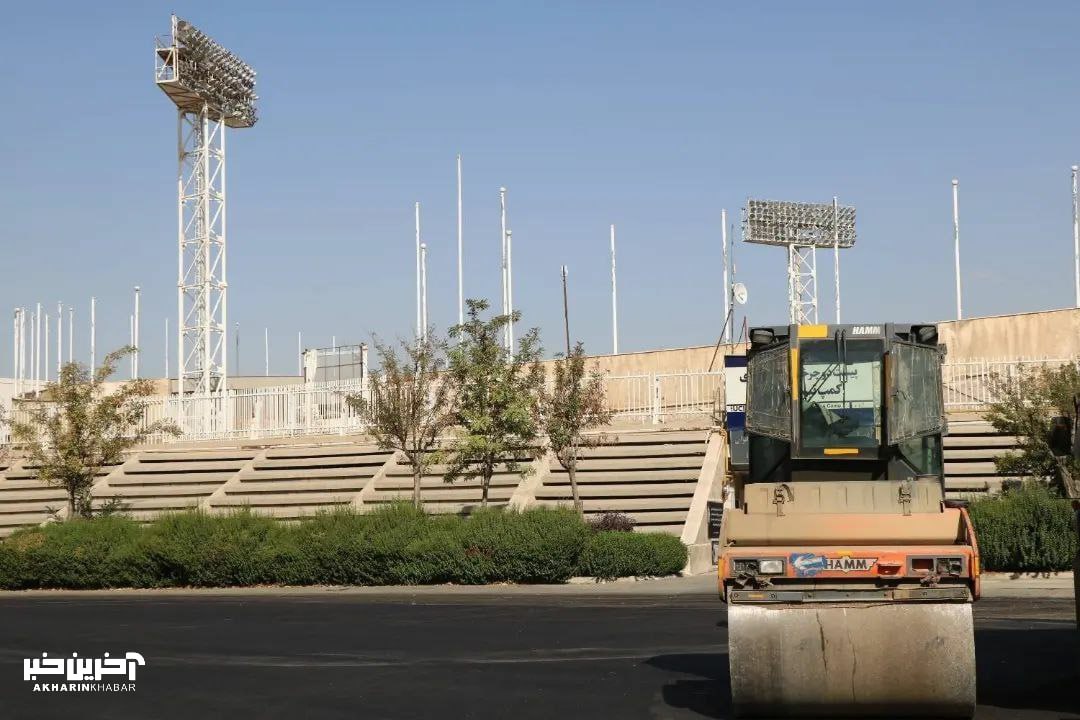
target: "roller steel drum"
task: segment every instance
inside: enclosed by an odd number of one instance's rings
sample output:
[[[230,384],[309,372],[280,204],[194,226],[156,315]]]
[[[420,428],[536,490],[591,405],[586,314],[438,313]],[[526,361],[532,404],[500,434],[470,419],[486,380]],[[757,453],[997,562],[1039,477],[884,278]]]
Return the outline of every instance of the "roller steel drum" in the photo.
[[[974,712],[976,695],[975,658],[972,610],[970,603],[794,606],[728,605],[729,656],[733,707],[737,717],[844,716],[921,716],[970,718]]]

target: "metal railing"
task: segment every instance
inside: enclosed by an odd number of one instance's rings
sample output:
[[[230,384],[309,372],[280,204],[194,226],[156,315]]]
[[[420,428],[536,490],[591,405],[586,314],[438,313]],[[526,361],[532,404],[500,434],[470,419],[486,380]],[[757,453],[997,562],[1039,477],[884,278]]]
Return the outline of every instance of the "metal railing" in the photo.
[[[168,419],[182,431],[179,437],[163,434],[148,438],[152,442],[252,439],[306,435],[358,433],[364,430],[363,419],[347,405],[346,397],[353,394],[370,395],[362,379],[228,391],[208,396],[156,397],[146,400],[145,426]],[[723,404],[723,371],[687,371],[610,376],[604,378],[607,403],[617,421],[655,424],[693,418],[712,419]],[[973,359],[945,364],[943,373],[945,406],[950,410],[979,410],[993,400],[994,378],[1015,378],[1026,369],[1044,366],[1054,367],[1080,360],[1065,358],[1022,358],[1010,360]],[[15,401],[13,413],[15,419],[25,418],[29,401]],[[0,430],[0,443],[6,442],[6,427]]]
[[[944,403],[947,410],[980,410],[996,400],[994,390],[998,382],[1008,384],[1014,382],[1022,373],[1042,367],[1055,368],[1070,363],[1080,362],[1077,358],[1016,358],[995,360],[985,359],[973,359],[956,362],[947,362],[943,367],[943,381]]]

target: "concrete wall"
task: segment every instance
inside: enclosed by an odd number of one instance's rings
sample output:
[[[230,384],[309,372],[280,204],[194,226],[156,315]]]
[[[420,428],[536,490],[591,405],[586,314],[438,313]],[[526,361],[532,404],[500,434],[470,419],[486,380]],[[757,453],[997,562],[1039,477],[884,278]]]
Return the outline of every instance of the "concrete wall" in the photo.
[[[723,355],[733,353],[741,354],[744,350],[745,345],[722,345],[718,352],[715,345],[668,349],[593,356],[589,356],[589,365],[606,375],[633,375],[708,370],[715,351],[715,359],[712,370],[721,370],[723,366]],[[546,361],[546,366],[555,361]]]
[[[948,360],[953,361],[973,358],[1008,359],[1021,357],[1038,358],[1063,358],[1080,356],[1080,309],[1071,308],[1058,310],[939,322],[939,339],[948,346]]]

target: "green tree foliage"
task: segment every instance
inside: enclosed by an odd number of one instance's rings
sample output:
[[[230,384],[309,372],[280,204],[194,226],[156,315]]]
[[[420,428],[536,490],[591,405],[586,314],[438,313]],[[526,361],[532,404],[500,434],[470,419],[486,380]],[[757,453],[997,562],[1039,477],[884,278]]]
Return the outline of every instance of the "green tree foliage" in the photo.
[[[1052,478],[1063,493],[1072,497],[1080,497],[1080,487],[1074,478],[1080,478],[1080,462],[1075,451],[1070,455],[1055,457],[1050,441],[1053,417],[1070,417],[1075,434],[1077,427],[1077,412],[1080,399],[1080,371],[1075,364],[1069,363],[1057,368],[1043,367],[1024,369],[1011,376],[994,375],[991,380],[991,391],[997,400],[990,405],[985,417],[997,431],[1019,437],[1019,452],[1008,452],[995,459],[998,472],[1002,474]]]
[[[456,398],[456,417],[459,432],[450,445],[446,480],[480,478],[482,487],[482,506],[487,506],[492,475],[500,466],[525,478],[531,468],[525,462],[535,457],[539,429],[537,415],[539,394],[544,378],[539,362],[541,351],[538,329],[531,329],[520,338],[517,351],[511,354],[503,347],[502,338],[508,323],[520,320],[520,313],[482,318],[489,305],[486,300],[467,300],[468,316],[466,322],[451,329],[448,373]]]
[[[568,356],[554,363],[552,381],[541,393],[542,427],[547,437],[548,446],[568,474],[575,510],[583,517],[583,504],[580,497],[576,476],[579,449],[597,446],[607,440],[603,434],[584,434],[589,430],[611,423],[612,413],[606,406],[603,380],[600,372],[587,372],[583,344],[579,341]]]
[[[413,503],[418,509],[421,505],[421,480],[429,469],[440,458],[437,449],[439,439],[454,423],[450,385],[438,376],[443,369],[443,345],[429,334],[427,338],[401,343],[402,355],[393,346],[375,341],[380,368],[369,377],[370,398],[360,395],[349,395],[346,400],[350,407],[359,412],[368,424],[368,430],[382,449],[402,452],[413,473]]]
[[[114,372],[120,359],[136,351],[129,346],[109,353],[93,374],[80,363],[65,363],[57,381],[46,383],[41,391],[42,401],[29,405],[24,416],[11,423],[12,442],[26,453],[28,463],[38,468],[39,478],[48,485],[65,489],[68,496],[68,517],[90,517],[93,513],[90,491],[101,468],[122,462],[125,451],[154,435],[163,433],[177,435],[179,431],[171,421],[145,422],[146,398],[154,394],[153,382],[146,379],[132,379],[111,390],[104,385]]]

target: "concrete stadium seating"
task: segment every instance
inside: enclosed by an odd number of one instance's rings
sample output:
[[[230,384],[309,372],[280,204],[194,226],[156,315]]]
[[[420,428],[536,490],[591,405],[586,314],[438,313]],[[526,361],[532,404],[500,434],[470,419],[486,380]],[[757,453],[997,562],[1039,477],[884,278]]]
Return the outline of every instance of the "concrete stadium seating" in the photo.
[[[352,443],[340,445],[272,448],[260,452],[251,462],[246,464],[207,501],[207,508],[214,510],[228,510],[248,506],[253,510],[284,519],[294,519],[326,509],[348,506],[356,503],[359,495],[391,458],[392,454],[373,445]]]
[[[112,501],[123,503],[125,511],[135,519],[146,520],[164,512],[188,509],[198,506],[255,457],[256,451],[239,449],[216,449],[199,451],[181,450],[138,452],[111,473],[92,490],[92,497],[96,504]]]
[[[612,432],[611,443],[582,451],[576,475],[586,517],[594,517],[608,511],[625,513],[635,520],[637,530],[681,534],[705,457],[707,431],[701,430],[647,432]],[[536,502],[547,505],[573,503],[568,473],[552,458],[550,474],[536,492]]]
[[[210,512],[226,512],[244,507],[288,521],[326,509],[350,507],[362,510],[397,500],[411,500],[412,472],[399,456],[379,449],[363,436],[282,440],[263,447],[179,446],[134,451],[122,465],[103,469],[91,493],[96,506],[117,500],[132,517],[145,521],[166,512],[198,507]],[[714,470],[706,471],[706,430],[622,428],[610,430],[607,444],[583,450],[578,470],[579,487],[587,517],[610,511],[624,512],[636,520],[638,530],[679,534],[685,529],[695,496],[709,497]],[[950,433],[945,440],[946,487],[951,496],[970,496],[996,491],[1005,479],[995,474],[994,457],[1016,446],[1016,438],[999,434],[974,415],[950,416]],[[66,507],[65,491],[45,486],[38,480],[36,469],[17,459],[0,465],[0,538],[20,527],[37,525],[49,518],[49,510]],[[549,454],[531,461],[532,471],[525,479],[501,469],[493,478],[489,499],[491,506],[570,505],[572,500],[568,474]],[[433,512],[468,513],[480,505],[481,492],[479,480],[445,482],[439,465],[422,479],[424,507]]]
[[[950,418],[949,433],[944,439],[944,462],[947,495],[951,497],[973,496],[999,491],[1003,482],[1014,478],[998,475],[994,463],[994,458],[1017,447],[1018,439],[1014,436],[1000,434],[987,422],[971,414]]]

